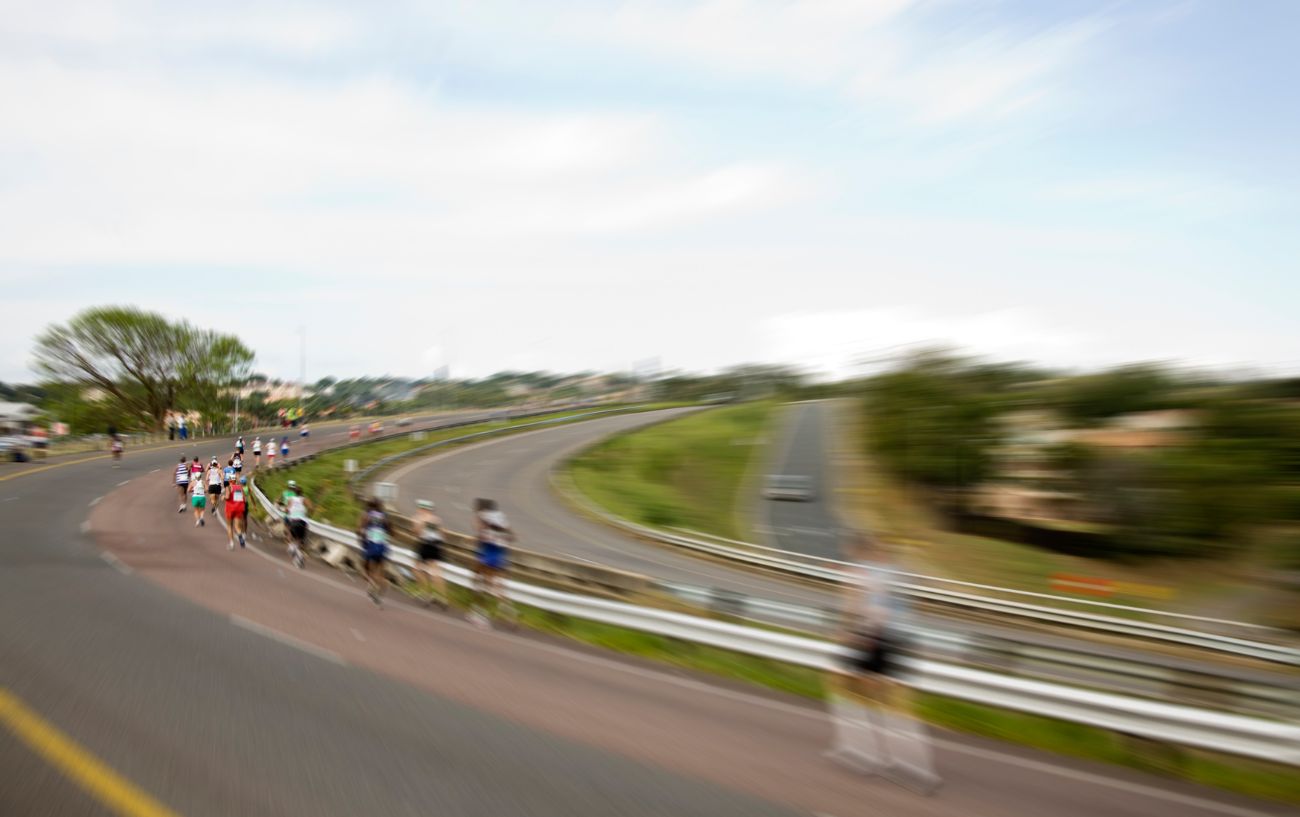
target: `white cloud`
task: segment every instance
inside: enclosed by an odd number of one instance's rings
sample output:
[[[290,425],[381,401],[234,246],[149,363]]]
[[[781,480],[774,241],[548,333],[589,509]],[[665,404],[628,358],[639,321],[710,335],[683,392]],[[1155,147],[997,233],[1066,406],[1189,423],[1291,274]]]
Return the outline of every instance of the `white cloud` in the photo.
[[[791,0],[710,0],[676,5],[641,2],[623,4],[608,18],[588,13],[558,17],[557,30],[598,43],[615,42],[629,50],[729,77],[752,77],[826,88],[864,103],[886,103],[908,112],[915,125],[930,126],[978,118],[1003,118],[1022,113],[1052,98],[1063,73],[1086,56],[1087,47],[1108,25],[1100,17],[1081,18],[1039,31],[990,30],[978,24],[950,27],[940,33],[926,29],[924,13],[915,0],[839,0],[832,2],[795,2]]]
[[[49,47],[110,47],[123,54],[150,53],[160,48],[206,51],[234,46],[281,56],[315,57],[355,43],[363,21],[337,7],[319,3],[268,3],[230,1],[219,5],[143,0],[65,0],[54,14],[47,5],[28,3],[6,3],[1,10],[0,34],[22,40],[37,40]]]
[[[865,366],[874,366],[909,351],[932,346],[948,347],[1000,359],[1017,359],[1056,362],[1079,359],[1080,347],[1088,342],[1087,336],[1050,326],[1023,309],[1006,309],[943,317],[906,308],[884,307],[866,309],[782,314],[764,321],[764,334],[767,359],[783,361],[835,378],[862,374]]]
[[[647,114],[518,111],[460,106],[382,76],[325,86],[237,76],[212,78],[200,95],[187,81],[9,60],[0,66],[0,152],[29,157],[31,177],[0,191],[0,264],[103,263],[293,264],[300,267],[354,269],[361,263],[382,274],[388,267],[421,267],[464,251],[485,238],[539,239],[660,229],[779,203],[797,193],[794,172],[769,163],[741,162],[709,166],[681,160],[672,129]]]
[[[1264,191],[1220,179],[1174,172],[1162,174],[1149,173],[1103,176],[1063,182],[1046,190],[1046,198],[1095,206],[1136,208],[1154,213],[1203,218],[1218,218],[1238,213],[1260,203],[1267,197]]]

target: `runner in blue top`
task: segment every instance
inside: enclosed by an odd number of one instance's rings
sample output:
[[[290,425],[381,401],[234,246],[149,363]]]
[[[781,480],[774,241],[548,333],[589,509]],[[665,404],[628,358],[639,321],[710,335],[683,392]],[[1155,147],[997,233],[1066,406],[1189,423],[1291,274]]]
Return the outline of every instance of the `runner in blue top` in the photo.
[[[365,575],[369,586],[368,595],[377,606],[382,606],[381,598],[387,587],[387,579],[385,565],[392,528],[381,502],[375,498],[370,498],[358,526],[358,534],[363,547],[363,558]]]
[[[480,498],[475,500],[474,530],[478,541],[475,586],[482,598],[495,599],[497,611],[503,612],[513,621],[514,609],[505,595],[504,574],[508,566],[508,546],[515,541],[515,537],[507,519],[494,500]],[[476,606],[471,613],[471,621],[485,627],[489,619],[484,610]]]
[[[289,455],[289,448],[288,435],[282,437],[280,445],[280,453],[282,457],[287,458]]]

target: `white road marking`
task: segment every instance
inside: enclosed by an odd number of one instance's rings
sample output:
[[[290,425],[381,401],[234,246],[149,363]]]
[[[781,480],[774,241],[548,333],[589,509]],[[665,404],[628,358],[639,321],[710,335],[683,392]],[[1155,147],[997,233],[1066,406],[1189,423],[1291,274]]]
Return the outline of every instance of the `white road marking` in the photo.
[[[232,624],[312,655],[342,666],[347,666],[347,662],[338,654],[326,649],[231,613],[229,619]]]
[[[89,502],[89,507],[93,507],[97,505],[103,498],[103,496],[98,496]]]
[[[350,628],[351,632],[358,641],[365,642],[366,640],[360,631],[355,628]]]
[[[91,524],[89,519],[83,521],[80,525],[80,530],[83,534],[88,533],[91,529]]]
[[[117,484],[119,488],[120,487],[123,486],[127,484],[132,480],[128,479],[124,479]]]
[[[134,572],[132,568],[110,552],[106,551],[102,551],[100,555],[102,559],[111,565],[121,573],[125,575],[129,575]]]
[[[156,473],[162,469],[158,468],[154,468],[156,469],[151,469],[153,470],[149,473]]]

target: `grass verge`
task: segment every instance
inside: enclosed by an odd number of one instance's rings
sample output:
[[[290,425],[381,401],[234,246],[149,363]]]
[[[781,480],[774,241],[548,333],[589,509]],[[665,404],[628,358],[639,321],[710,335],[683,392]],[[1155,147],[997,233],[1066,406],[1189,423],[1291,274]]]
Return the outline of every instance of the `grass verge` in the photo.
[[[747,523],[735,513],[736,499],[750,463],[772,416],[773,404],[765,401],[716,408],[610,438],[573,459],[566,467],[577,489],[590,499],[618,516],[652,527],[683,527],[733,539],[747,539]]]
[[[1156,743],[1084,725],[923,693],[912,693],[914,711],[922,720],[951,730],[1003,740],[1075,758],[1111,763],[1167,777],[1185,780],[1264,799],[1300,805],[1300,777],[1292,767]],[[826,694],[823,674],[812,669],[582,619],[520,605],[518,622],[525,627],[628,655],[820,701]],[[467,609],[472,599],[468,590],[452,588],[452,604]]]
[[[257,485],[269,498],[279,497],[290,478],[300,483],[313,506],[312,516],[332,524],[349,526],[357,519],[362,509],[351,492],[350,479],[352,475],[344,471],[345,460],[356,460],[358,472],[384,458],[436,442],[482,432],[524,427],[530,424],[549,420],[578,419],[596,409],[579,409],[514,420],[490,421],[452,428],[425,431],[422,439],[415,439],[413,434],[340,448],[325,452],[313,460],[257,475]],[[674,407],[679,404],[662,403],[626,407],[627,413]]]

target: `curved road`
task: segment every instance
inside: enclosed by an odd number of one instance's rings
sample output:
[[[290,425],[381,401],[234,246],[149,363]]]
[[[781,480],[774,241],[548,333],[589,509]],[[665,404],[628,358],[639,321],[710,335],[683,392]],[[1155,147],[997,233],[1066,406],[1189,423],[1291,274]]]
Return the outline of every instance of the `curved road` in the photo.
[[[577,451],[609,435],[646,426],[695,409],[673,409],[599,418],[495,439],[406,464],[380,477],[399,486],[398,505],[404,513],[414,513],[417,498],[433,499],[448,528],[464,532],[471,530],[471,503],[478,496],[498,498],[518,535],[520,547],[544,553],[582,559],[676,583],[715,588],[814,607],[832,603],[833,597],[825,591],[708,562],[621,533],[570,510],[554,495],[549,481],[552,468]]]
[[[129,453],[119,469],[104,458],[0,477],[0,677],[0,815],[565,815],[690,815],[887,814],[1230,815],[1283,814],[1283,809],[1131,773],[944,735],[937,756],[948,782],[941,796],[927,801],[883,782],[844,773],[819,758],[828,734],[822,713],[803,702],[763,695],[533,637],[484,631],[398,603],[378,611],[347,578],[314,565],[301,572],[258,550],[227,552],[219,526],[197,529],[175,509],[168,470],[179,447]],[[310,448],[341,439],[343,428],[315,434]]]

